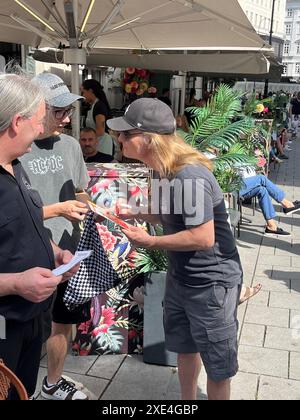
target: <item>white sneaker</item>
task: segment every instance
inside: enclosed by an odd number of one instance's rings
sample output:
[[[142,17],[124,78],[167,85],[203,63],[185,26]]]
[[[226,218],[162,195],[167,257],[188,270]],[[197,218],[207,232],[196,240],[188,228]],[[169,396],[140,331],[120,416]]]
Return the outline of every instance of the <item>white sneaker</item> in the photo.
[[[44,377],[42,385],[41,394],[42,397],[49,400],[89,400],[86,394],[76,388],[74,382],[68,381],[62,377],[56,384],[49,386],[47,382],[47,377]]]

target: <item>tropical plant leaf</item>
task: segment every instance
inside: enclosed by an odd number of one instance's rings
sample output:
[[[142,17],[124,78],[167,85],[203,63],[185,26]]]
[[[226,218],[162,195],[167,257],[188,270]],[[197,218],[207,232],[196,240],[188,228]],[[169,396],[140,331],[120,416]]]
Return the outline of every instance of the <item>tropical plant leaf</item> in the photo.
[[[220,152],[226,151],[230,149],[233,145],[241,140],[241,138],[251,136],[251,135],[255,129],[254,122],[253,120],[247,118],[247,119],[240,120],[228,125],[214,133],[205,139],[199,142],[197,140],[198,149],[203,152],[212,149],[216,149]]]
[[[214,165],[215,171],[219,171],[222,172],[233,168],[237,169],[251,167],[256,167],[257,163],[257,158],[254,156],[245,155],[244,151],[243,153],[228,152],[227,154],[220,157],[214,161]]]
[[[107,332],[108,333],[100,333],[95,339],[95,340],[97,344],[97,351],[101,350],[107,352],[116,353],[120,352],[124,339],[123,335],[117,330],[116,330],[112,327],[110,327]]]

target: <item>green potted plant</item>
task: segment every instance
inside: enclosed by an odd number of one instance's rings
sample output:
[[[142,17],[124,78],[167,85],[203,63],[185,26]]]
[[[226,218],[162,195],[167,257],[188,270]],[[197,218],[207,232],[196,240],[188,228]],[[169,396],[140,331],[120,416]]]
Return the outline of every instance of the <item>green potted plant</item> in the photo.
[[[235,91],[227,85],[222,84],[218,88],[215,94],[204,108],[188,108],[191,117],[190,132],[180,134],[184,137],[185,141],[203,153],[208,152],[215,154],[214,165],[214,173],[223,191],[228,192],[239,190],[242,182],[238,173],[239,169],[256,166],[257,159],[254,155],[253,150],[249,150],[249,143],[259,128],[255,124],[255,119],[242,113],[241,99],[244,94],[240,92]]]

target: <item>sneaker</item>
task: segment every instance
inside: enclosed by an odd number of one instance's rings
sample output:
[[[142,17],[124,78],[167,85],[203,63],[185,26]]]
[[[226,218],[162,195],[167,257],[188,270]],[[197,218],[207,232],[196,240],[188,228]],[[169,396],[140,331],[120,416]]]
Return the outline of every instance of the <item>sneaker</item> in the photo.
[[[290,232],[284,231],[283,229],[279,228],[276,229],[276,231],[272,230],[267,227],[266,227],[265,231],[265,235],[270,236],[275,236],[279,235],[284,236],[289,236],[291,235]]]
[[[70,381],[68,381],[63,377],[54,385],[49,386],[47,381],[47,377],[44,377],[42,385],[41,394],[42,397],[49,400],[88,400],[88,396],[81,391],[77,390],[74,383]]]
[[[300,211],[300,202],[298,201],[296,201],[292,204],[294,204],[294,207],[288,208],[283,208],[283,210],[284,214],[289,215],[295,213],[295,212]]]
[[[288,160],[290,158],[284,154],[280,155],[279,156],[280,159]]]

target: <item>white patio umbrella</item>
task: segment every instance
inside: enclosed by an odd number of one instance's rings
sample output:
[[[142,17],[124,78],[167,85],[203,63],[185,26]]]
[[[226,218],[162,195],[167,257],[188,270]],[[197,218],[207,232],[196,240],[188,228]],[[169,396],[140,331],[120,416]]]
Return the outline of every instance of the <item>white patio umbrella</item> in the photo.
[[[72,89],[75,94],[79,90],[79,77],[78,64],[86,64],[86,53],[92,51],[92,48],[134,50],[144,51],[157,50],[239,51],[260,53],[272,53],[272,49],[257,35],[240,6],[237,0],[157,0],[1,0],[0,31],[0,41],[20,43],[38,47],[46,46],[64,49],[64,63],[72,65]]]
[[[270,63],[274,65],[273,58],[265,53],[252,52],[210,51],[201,52],[197,51],[185,53],[181,51],[153,51],[150,53],[145,53],[141,52],[128,54],[126,50],[100,50],[94,49],[92,53],[87,56],[87,65],[89,66],[128,67],[144,68],[150,70],[156,70],[167,71],[175,73],[179,71],[186,72],[193,72],[202,75],[211,75],[218,76],[227,75],[241,75],[249,77],[254,75],[258,75],[262,76],[268,74],[270,69]],[[43,50],[36,49],[32,57],[36,60],[49,63],[63,62],[63,51],[58,51],[53,49]]]

